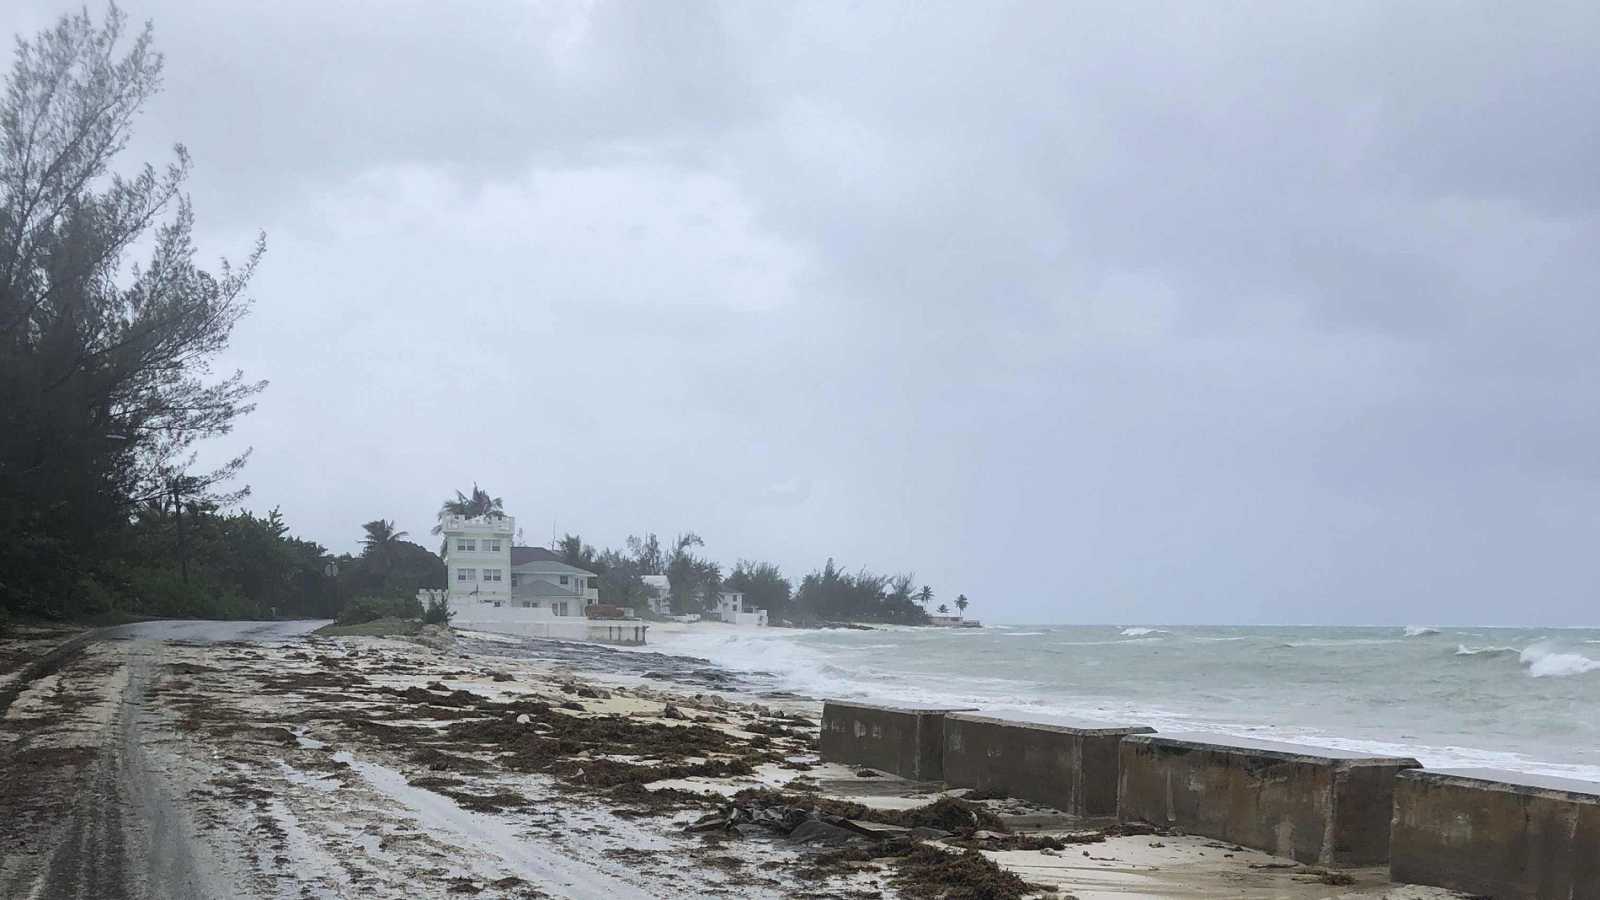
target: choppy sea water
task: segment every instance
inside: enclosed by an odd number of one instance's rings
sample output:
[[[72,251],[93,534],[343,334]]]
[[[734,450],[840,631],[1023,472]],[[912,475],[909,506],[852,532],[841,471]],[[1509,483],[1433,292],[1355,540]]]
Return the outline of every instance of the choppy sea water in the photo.
[[[1486,766],[1600,781],[1600,629],[1031,626],[995,626],[978,629],[905,628],[867,631],[779,629],[652,634],[652,651],[701,657],[777,689],[813,696],[974,706],[1000,715],[1008,711],[1143,724],[1170,731],[1209,731],[1416,757],[1431,767]]]

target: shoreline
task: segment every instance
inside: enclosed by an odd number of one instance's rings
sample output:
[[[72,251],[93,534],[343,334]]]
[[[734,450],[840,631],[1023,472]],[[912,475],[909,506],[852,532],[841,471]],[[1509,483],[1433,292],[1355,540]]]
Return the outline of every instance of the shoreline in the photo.
[[[765,669],[772,685],[808,694],[894,705],[907,702],[981,707],[998,715],[1046,715],[1142,722],[1166,731],[1204,731],[1386,755],[1410,755],[1435,768],[1490,768],[1600,782],[1600,753],[1585,735],[1600,735],[1583,717],[1593,706],[1595,672],[1558,678],[1536,676],[1519,658],[1524,644],[1542,652],[1551,637],[1533,629],[1517,640],[1452,635],[1403,638],[1400,629],[1374,627],[1289,637],[1252,627],[1133,629],[1116,626],[1016,626],[937,636],[889,627],[864,635],[792,631],[762,635],[728,626],[666,634],[651,649],[698,655],[737,671]],[[1425,677],[1397,686],[1373,679],[1331,711],[1305,702],[1325,680],[1342,679],[1352,667],[1403,653],[1406,661],[1425,656]],[[1528,711],[1519,721],[1488,721],[1456,700],[1438,700],[1432,685],[1446,679],[1486,701]],[[1518,643],[1518,648],[1459,654],[1461,639],[1472,645]],[[1600,639],[1591,643],[1562,638],[1575,651],[1600,659]],[[1562,722],[1535,709],[1563,714],[1568,723],[1539,731],[1542,722]],[[1153,687],[1144,690],[1116,677],[1124,672]],[[1085,670],[1074,661],[1087,658],[1104,667]],[[1270,689],[1272,678],[1287,679],[1288,688]],[[1423,714],[1415,719],[1398,714],[1414,710]],[[1563,697],[1579,706],[1562,707]]]
[[[1122,833],[1102,822],[1069,822],[1018,800],[983,799],[819,761],[820,700],[762,692],[704,660],[656,652],[547,641],[487,641],[465,634],[448,650],[388,637],[319,637],[207,644],[123,640],[92,645],[74,666],[24,689],[4,720],[39,766],[58,766],[34,788],[71,792],[73,770],[54,761],[94,755],[93,727],[117,715],[119,691],[140,680],[147,699],[141,741],[149,766],[181,806],[206,868],[241,894],[386,897],[709,896],[847,898],[940,896],[952,878],[989,890],[971,896],[1191,896],[1440,898],[1449,892],[1393,888],[1374,872],[1351,872],[1352,884],[1323,883],[1326,872],[1177,834]],[[816,842],[772,830],[771,818],[808,816]],[[40,852],[45,832],[6,836]],[[946,826],[912,835],[897,831],[911,821]],[[65,795],[34,797],[44,810],[69,802]]]

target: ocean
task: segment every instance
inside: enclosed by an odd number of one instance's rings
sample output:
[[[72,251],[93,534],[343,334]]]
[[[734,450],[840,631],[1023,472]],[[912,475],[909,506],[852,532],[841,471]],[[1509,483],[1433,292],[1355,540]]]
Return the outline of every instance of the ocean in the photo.
[[[867,631],[782,629],[652,632],[650,651],[704,658],[760,686],[816,697],[973,706],[1000,715],[1012,712],[1150,725],[1162,731],[1206,731],[1416,757],[1428,767],[1495,767],[1600,782],[1600,629],[1067,626],[990,626],[979,629],[893,628]]]

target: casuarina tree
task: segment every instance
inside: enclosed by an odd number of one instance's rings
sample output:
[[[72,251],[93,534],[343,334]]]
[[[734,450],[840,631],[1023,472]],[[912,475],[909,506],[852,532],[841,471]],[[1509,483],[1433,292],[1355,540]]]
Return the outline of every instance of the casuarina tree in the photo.
[[[191,161],[181,144],[166,165],[114,169],[141,108],[161,87],[162,56],[153,50],[150,26],[128,35],[126,17],[113,6],[102,23],[79,11],[16,46],[14,63],[0,95],[0,574],[0,601],[58,614],[74,591],[67,573],[80,574],[105,553],[106,535],[127,525],[133,510],[146,500],[169,499],[185,512],[199,504],[227,502],[243,494],[222,487],[244,464],[244,453],[211,470],[194,470],[196,443],[227,432],[264,385],[238,373],[213,377],[210,368],[249,306],[245,291],[265,245],[260,236],[237,266],[224,261],[211,271],[196,264],[192,231],[195,218],[184,188]]]

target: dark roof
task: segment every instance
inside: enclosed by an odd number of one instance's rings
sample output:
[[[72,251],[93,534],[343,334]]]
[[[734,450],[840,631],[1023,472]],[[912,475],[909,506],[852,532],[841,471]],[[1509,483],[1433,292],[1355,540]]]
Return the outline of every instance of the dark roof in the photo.
[[[533,566],[535,572],[548,574],[585,576],[594,577],[596,573],[567,564],[561,556],[545,548],[533,547],[520,547],[512,546],[511,551],[511,562],[513,573],[520,567]]]
[[[511,564],[516,565],[536,561],[566,562],[561,556],[545,548],[537,547],[513,546],[511,550]]]

